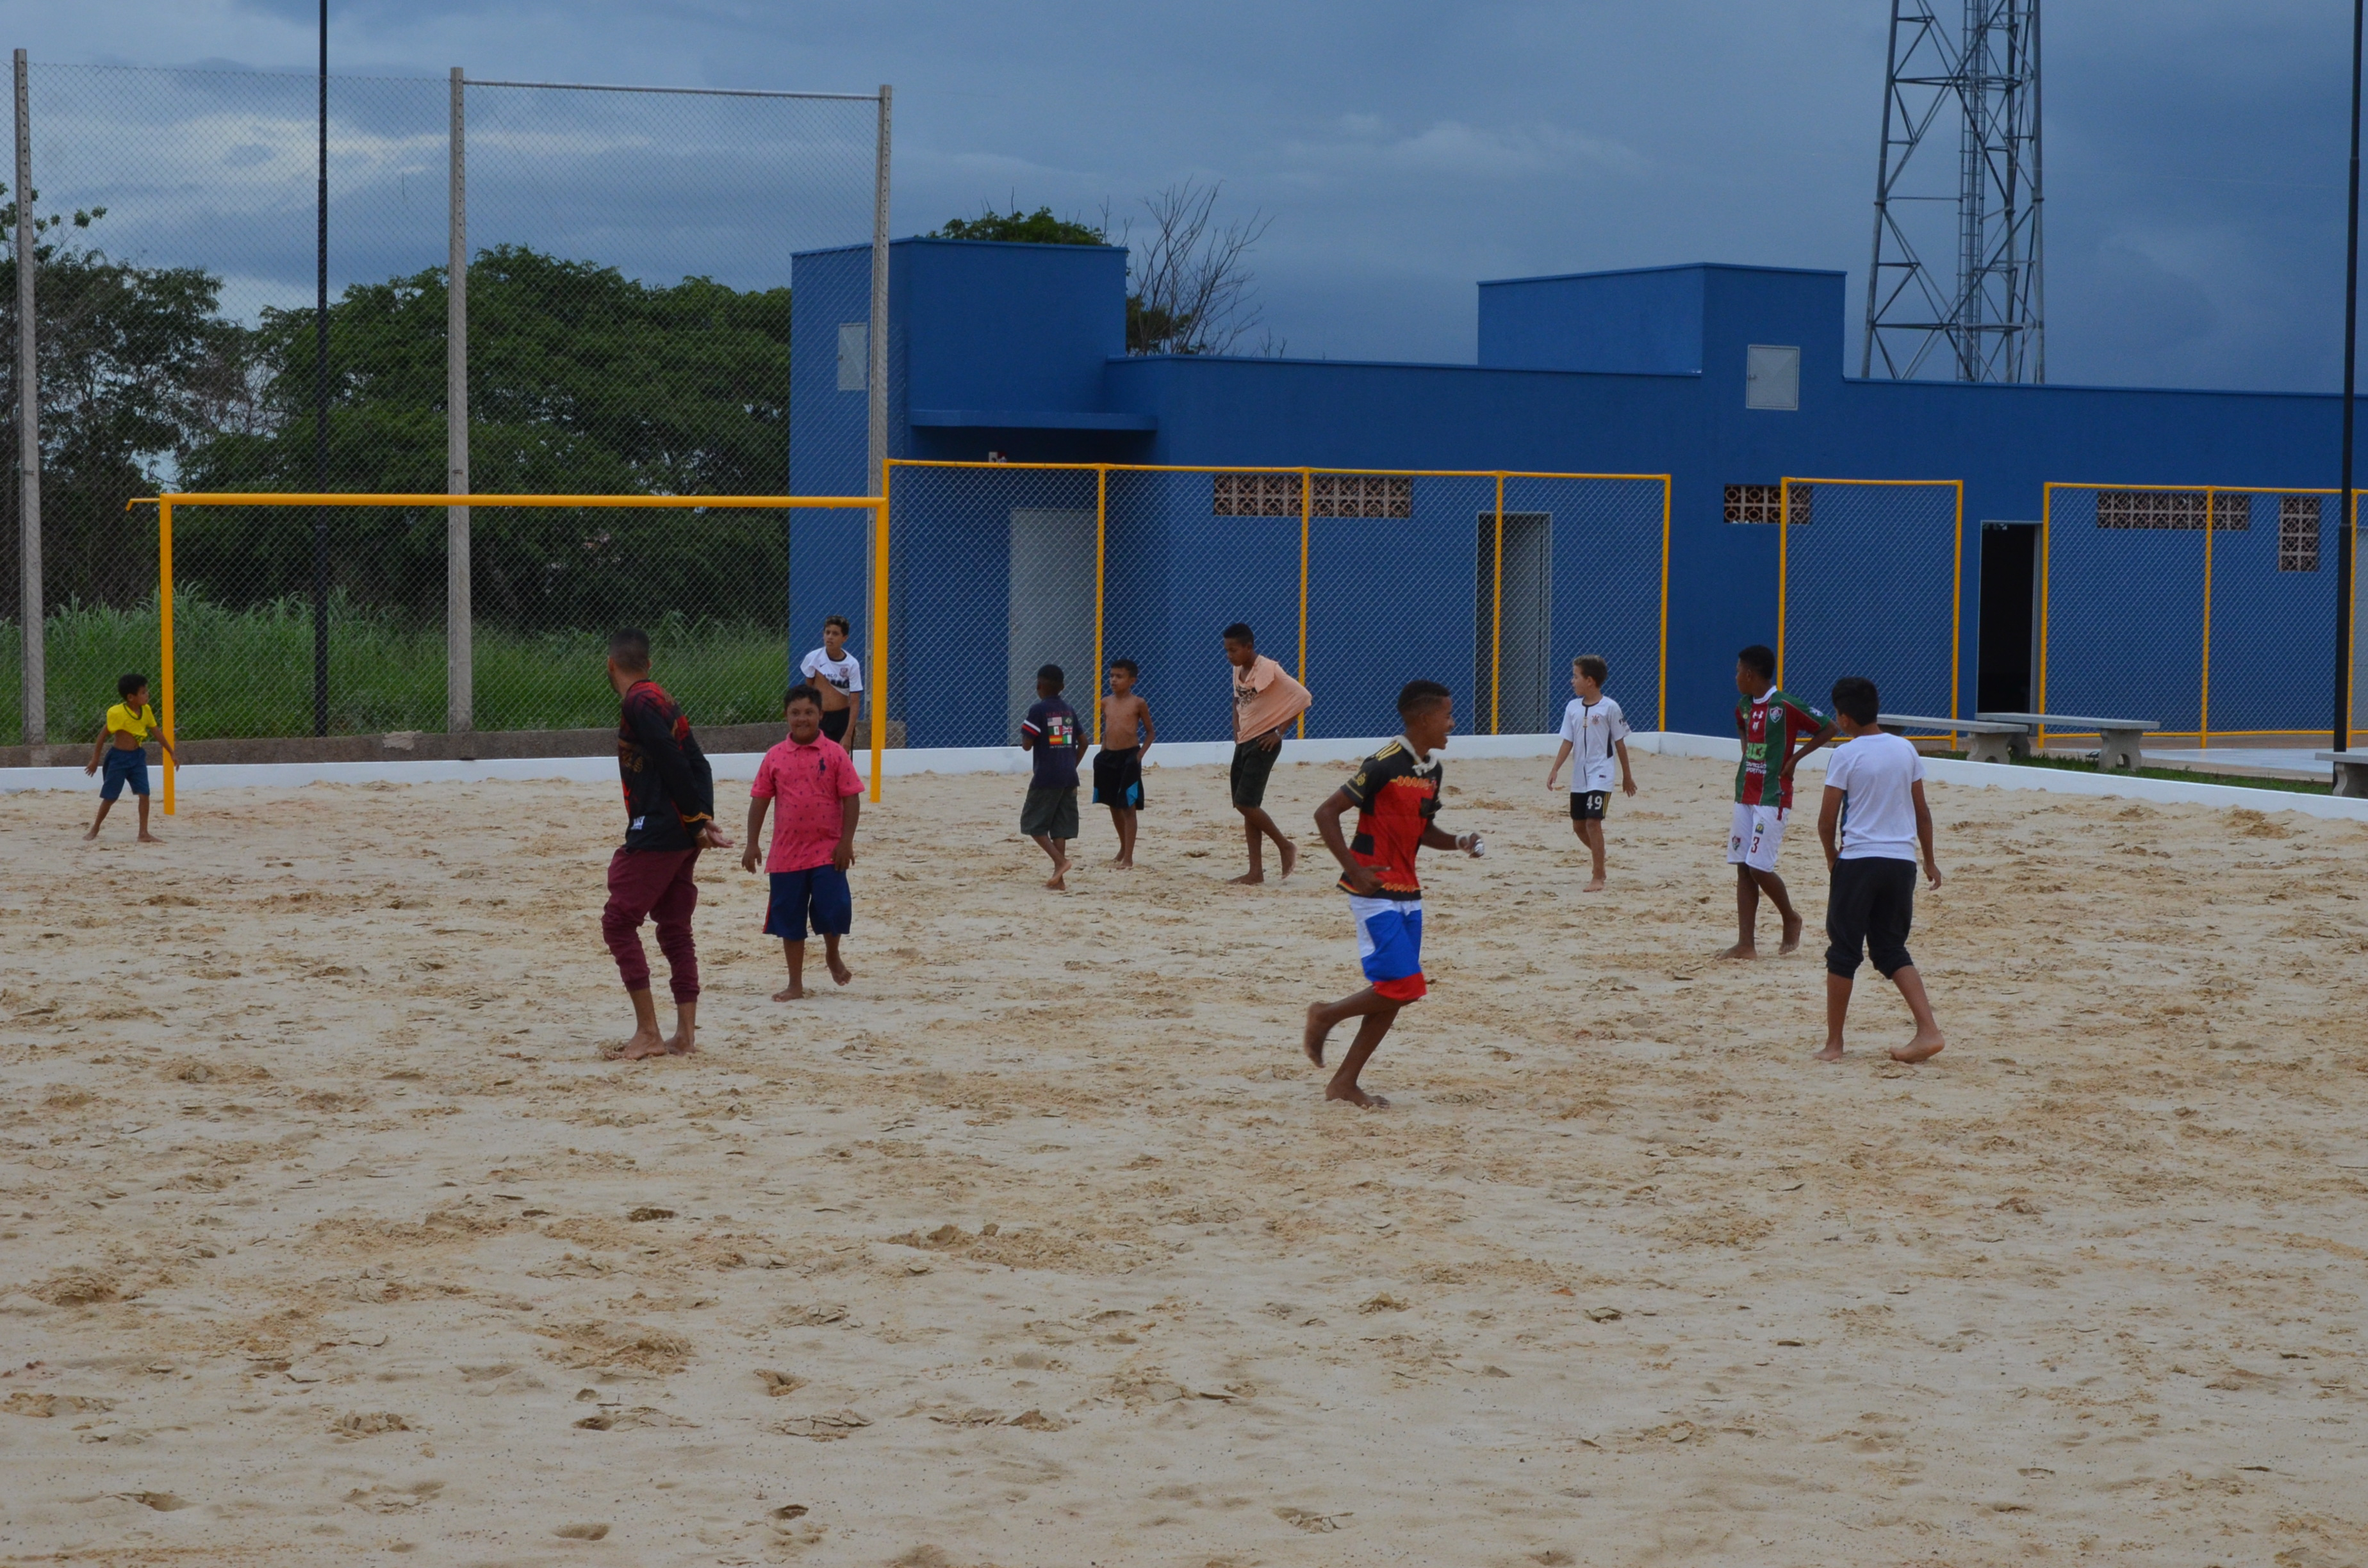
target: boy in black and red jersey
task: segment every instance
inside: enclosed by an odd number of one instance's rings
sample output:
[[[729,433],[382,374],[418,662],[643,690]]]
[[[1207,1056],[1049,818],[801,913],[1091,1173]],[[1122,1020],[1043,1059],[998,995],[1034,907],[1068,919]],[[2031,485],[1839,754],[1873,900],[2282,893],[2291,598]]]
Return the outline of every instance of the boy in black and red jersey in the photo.
[[[1428,992],[1420,966],[1422,905],[1416,860],[1419,847],[1457,848],[1475,858],[1486,851],[1476,833],[1453,837],[1435,825],[1444,770],[1439,756],[1453,725],[1451,693],[1440,683],[1418,679],[1405,686],[1397,701],[1404,734],[1361,763],[1356,774],[1315,812],[1317,830],[1343,869],[1338,885],[1349,894],[1367,988],[1339,1001],[1309,1007],[1303,1045],[1311,1062],[1322,1067],[1326,1041],[1333,1027],[1352,1017],[1361,1019],[1357,1034],[1326,1088],[1326,1096],[1374,1109],[1389,1102],[1360,1091],[1357,1077],[1391,1027],[1399,1009]],[[1339,819],[1352,805],[1358,812],[1355,838],[1344,841]]]
[[[1736,867],[1739,941],[1719,956],[1729,959],[1756,960],[1756,920],[1763,892],[1773,903],[1781,921],[1780,955],[1798,949],[1804,923],[1775,868],[1792,807],[1794,768],[1800,760],[1832,740],[1837,733],[1834,722],[1775,686],[1777,658],[1772,650],[1756,643],[1738,652],[1736,681],[1740,697],[1734,714],[1741,750],[1726,859]]]
[[[637,1025],[632,1038],[612,1054],[634,1060],[667,1053],[687,1054],[694,1049],[696,1005],[700,987],[691,921],[697,900],[694,867],[703,846],[730,847],[714,823],[712,770],[677,705],[650,676],[650,647],[646,633],[627,628],[613,634],[609,642],[607,674],[621,702],[617,748],[629,830],[609,865],[602,931],[633,1005]],[[659,946],[668,960],[677,1025],[671,1039],[659,1036],[647,959],[638,933],[644,917],[655,917]]]

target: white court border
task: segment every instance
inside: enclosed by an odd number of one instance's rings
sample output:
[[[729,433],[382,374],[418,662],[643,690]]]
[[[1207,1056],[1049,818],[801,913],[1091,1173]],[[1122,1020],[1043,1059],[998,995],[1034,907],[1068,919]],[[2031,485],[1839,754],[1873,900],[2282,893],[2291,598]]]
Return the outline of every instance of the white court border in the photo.
[[[552,780],[611,784],[617,778],[614,756],[583,757],[207,765],[182,766],[176,776],[178,790],[197,791],[245,788],[292,788],[313,784],[449,783]],[[2298,812],[2315,817],[2368,822],[2368,800],[2052,768],[2003,766],[1928,757],[1928,778],[1952,785]],[[890,749],[882,754],[883,774],[890,778],[928,774],[1028,774],[1030,756],[1018,747]],[[1455,736],[1446,750],[1449,760],[1552,757],[1559,744],[1558,735]],[[1740,743],[1734,738],[1655,731],[1631,734],[1629,744],[1643,753],[1733,762],[1740,758]],[[0,769],[0,793],[35,790],[97,791],[101,779],[68,767]],[[1387,737],[1284,742],[1281,763],[1354,763],[1379,747]],[[1233,743],[1159,743],[1147,765],[1153,768],[1223,765],[1232,757]],[[763,753],[712,754],[710,764],[719,781],[753,780]],[[1822,773],[1827,750],[1805,759],[1803,768]],[[854,754],[858,774],[868,774],[868,755]]]

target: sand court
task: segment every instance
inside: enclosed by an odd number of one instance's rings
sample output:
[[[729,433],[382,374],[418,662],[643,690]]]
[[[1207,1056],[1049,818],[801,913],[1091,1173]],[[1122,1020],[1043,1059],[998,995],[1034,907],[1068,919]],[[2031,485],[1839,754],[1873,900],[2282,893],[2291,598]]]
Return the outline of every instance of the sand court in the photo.
[[[1823,873],[1807,810],[1781,864],[1813,928],[1803,954],[1732,965],[1733,876],[1723,861],[1732,766],[1638,755],[1639,797],[1612,801],[1609,892],[1581,896],[1587,859],[1540,762],[1454,760],[1441,824],[1487,835],[1487,859],[1427,855],[1429,999],[1407,1010],[1365,1077],[1390,1112],[1327,1105],[1296,1043],[1302,1009],[1359,985],[1351,930],[1307,815],[1347,769],[1283,764],[1268,803],[1310,856],[1291,884],[1234,890],[1242,841],[1221,767],[1156,771],[1133,873],[1108,872],[1109,818],[1091,807],[1065,897],[1017,831],[1021,776],[898,778],[862,823],[847,990],[785,1006],[759,879],[713,850],[700,864],[701,1053],[640,1065],[601,1059],[632,1022],[597,922],[620,812],[612,785],[334,786],[191,794],[145,849],[117,822],[88,849],[80,797],[0,796],[11,874],[0,890],[0,1562],[885,1563],[2271,1562],[2310,1568],[2367,1558],[2368,824],[1932,784],[1944,889],[1919,894],[1913,949],[1952,1045],[1916,1070],[1882,1058],[1909,1029],[1897,996],[1862,970],[1848,1060],[1820,1068]]]

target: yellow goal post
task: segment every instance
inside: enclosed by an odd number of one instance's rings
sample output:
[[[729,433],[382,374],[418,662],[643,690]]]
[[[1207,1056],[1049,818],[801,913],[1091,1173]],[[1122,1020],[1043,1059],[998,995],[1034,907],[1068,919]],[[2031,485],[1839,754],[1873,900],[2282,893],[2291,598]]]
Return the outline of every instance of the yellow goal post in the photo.
[[[204,492],[163,494],[131,499],[125,509],[150,504],[157,508],[160,624],[159,730],[166,743],[174,739],[176,701],[173,553],[173,516],[176,506],[445,507],[674,509],[865,509],[872,514],[871,557],[873,604],[870,661],[874,700],[867,705],[870,722],[870,799],[880,801],[885,732],[888,538],[884,496],[531,494],[494,494]],[[163,762],[162,809],[165,815],[176,813],[176,763],[169,751]]]

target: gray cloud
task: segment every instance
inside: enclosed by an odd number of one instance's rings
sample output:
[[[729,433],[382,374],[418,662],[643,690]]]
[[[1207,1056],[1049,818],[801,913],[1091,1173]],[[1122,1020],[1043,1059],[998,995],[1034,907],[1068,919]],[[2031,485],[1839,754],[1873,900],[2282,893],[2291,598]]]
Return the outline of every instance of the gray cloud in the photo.
[[[458,62],[478,75],[856,89],[887,79],[899,88],[897,231],[916,232],[992,199],[1091,215],[1186,176],[1224,180],[1229,204],[1277,219],[1256,259],[1268,321],[1296,354],[1468,358],[1475,278],[1708,258],[1845,268],[1863,286],[1885,16],[1881,0],[1481,3],[1449,8],[1398,0],[992,6],[931,1],[489,5],[481,0],[334,0],[334,69],[427,77]],[[2340,324],[2346,28],[2342,8],[2296,0],[2095,0],[2048,17],[2050,370],[2057,381],[2330,388]],[[518,236],[606,245],[600,259],[759,280],[776,266],[785,175],[763,147],[618,160],[589,135],[511,148]],[[44,61],[306,68],[313,8],[302,0],[0,0],[9,33]],[[253,291],[306,278],[301,192],[285,219],[257,220],[240,194],[289,159],[284,129],[238,139],[211,128],[201,164],[172,186],[172,246],[206,246]],[[403,92],[388,88],[390,124],[355,118],[353,210],[339,226],[341,274],[435,259],[435,200],[415,192]]]

